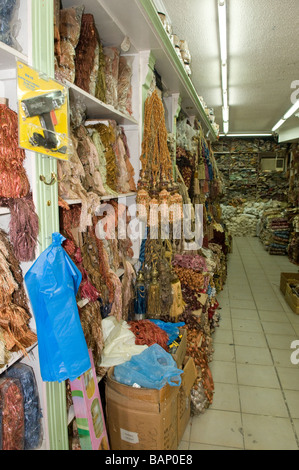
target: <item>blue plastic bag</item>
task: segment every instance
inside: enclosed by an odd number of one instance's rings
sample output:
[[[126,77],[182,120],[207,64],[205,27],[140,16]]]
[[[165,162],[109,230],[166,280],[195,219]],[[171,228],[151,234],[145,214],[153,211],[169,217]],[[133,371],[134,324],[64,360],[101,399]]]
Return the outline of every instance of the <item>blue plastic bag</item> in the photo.
[[[38,258],[26,274],[24,278],[36,322],[41,375],[43,380],[50,382],[56,381],[61,382],[67,379],[74,380],[89,369],[91,365],[88,350],[80,321],[76,299],[77,292],[82,279],[82,275],[61,245],[65,239],[60,233],[53,233],[52,238],[52,243]]]
[[[169,338],[167,345],[171,344],[178,337],[180,333],[179,328],[180,327],[184,326],[186,324],[183,322],[175,323],[169,322],[165,322],[161,320],[150,319],[150,320],[167,333]]]
[[[162,389],[167,383],[172,386],[180,386],[181,382],[181,375],[184,370],[178,369],[173,357],[158,344],[154,344],[138,355],[132,357],[131,360],[119,365],[115,366],[114,371],[114,376],[115,380],[123,384],[133,386],[135,383],[141,387],[153,389]]]

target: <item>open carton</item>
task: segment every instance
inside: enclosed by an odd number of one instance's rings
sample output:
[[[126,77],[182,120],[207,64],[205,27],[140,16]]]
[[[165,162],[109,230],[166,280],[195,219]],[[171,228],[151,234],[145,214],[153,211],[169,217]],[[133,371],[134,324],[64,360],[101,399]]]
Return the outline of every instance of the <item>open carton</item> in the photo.
[[[177,398],[179,391],[179,386],[171,386],[167,384],[160,390],[143,388],[137,388],[119,383],[113,378],[114,368],[111,368],[108,372],[106,386],[106,401],[107,423],[110,446],[112,450],[173,450],[177,449],[178,440],[177,433]]]
[[[182,375],[182,382],[179,391],[177,402],[177,411],[178,421],[177,428],[178,440],[178,444],[179,444],[184,434],[186,428],[188,424],[190,418],[191,406],[191,397],[190,393],[193,386],[197,377],[197,369],[194,362],[193,358],[186,356],[183,366],[184,373]]]

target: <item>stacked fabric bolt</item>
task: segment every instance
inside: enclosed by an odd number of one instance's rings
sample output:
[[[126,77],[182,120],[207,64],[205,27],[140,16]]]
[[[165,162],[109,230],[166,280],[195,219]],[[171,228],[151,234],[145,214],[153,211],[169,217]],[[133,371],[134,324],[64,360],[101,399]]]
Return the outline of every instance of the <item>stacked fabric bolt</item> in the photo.
[[[273,255],[286,255],[287,253],[289,241],[290,232],[290,228],[288,219],[284,217],[278,218],[273,218],[270,225],[272,233],[272,240],[269,249],[269,253]]]

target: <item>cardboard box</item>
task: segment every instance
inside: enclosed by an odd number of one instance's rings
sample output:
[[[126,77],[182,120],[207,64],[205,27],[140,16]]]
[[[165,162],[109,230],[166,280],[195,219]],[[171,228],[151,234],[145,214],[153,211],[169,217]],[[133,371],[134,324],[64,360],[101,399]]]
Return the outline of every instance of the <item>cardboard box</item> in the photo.
[[[182,333],[182,338],[176,351],[172,356],[175,361],[177,365],[177,367],[181,369],[186,355],[187,345],[187,330],[184,328],[179,328],[181,335]]]
[[[110,446],[111,450],[176,450],[178,442],[177,435],[177,398],[179,391],[179,387],[166,385],[161,390],[142,388],[136,388],[122,384],[114,380],[113,375],[113,367],[108,372],[106,386],[106,406],[107,424]]]
[[[299,273],[281,273],[280,285],[280,289],[283,294],[285,295],[286,293],[286,289],[288,281],[288,280],[292,279],[296,279],[299,280]]]
[[[293,311],[295,313],[299,315],[299,299],[293,292],[288,282],[286,286],[286,290],[285,297],[286,301]]]
[[[197,369],[194,362],[193,358],[189,357],[186,357],[184,363],[182,378],[182,382],[179,391],[177,403],[178,409],[178,426],[177,424],[178,444],[179,444],[182,438],[189,421],[190,417],[191,405],[191,397],[190,393],[195,381],[197,377]]]
[[[91,362],[91,368],[75,380],[70,382],[71,390],[79,436],[81,449],[84,450],[109,450],[109,446],[108,439],[102,406],[97,380],[93,359],[91,351],[89,351],[89,354]]]

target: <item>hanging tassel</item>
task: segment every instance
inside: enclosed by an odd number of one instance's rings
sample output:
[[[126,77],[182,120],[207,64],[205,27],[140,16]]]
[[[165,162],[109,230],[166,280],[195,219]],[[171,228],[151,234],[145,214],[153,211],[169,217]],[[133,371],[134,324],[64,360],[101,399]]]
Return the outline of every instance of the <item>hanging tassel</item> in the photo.
[[[173,301],[172,305],[170,309],[170,317],[176,320],[183,312],[185,307],[185,302],[184,304],[182,293],[180,280],[176,277],[176,279],[174,279],[172,283]]]
[[[25,262],[34,260],[38,234],[39,230],[39,221],[35,209],[34,203],[32,197],[32,193],[27,196],[22,198],[12,199],[2,199],[2,204],[8,206],[11,213],[11,219],[9,229],[10,240],[14,249],[15,255],[19,261]]]
[[[160,286],[158,280],[158,272],[155,267],[152,272],[152,280],[149,289],[147,303],[148,316],[152,318],[160,318],[161,313],[160,296]]]
[[[137,278],[135,287],[134,308],[135,320],[142,320],[145,318],[146,312],[147,303],[146,300],[146,291],[145,287],[144,278],[142,271],[139,271]]]

